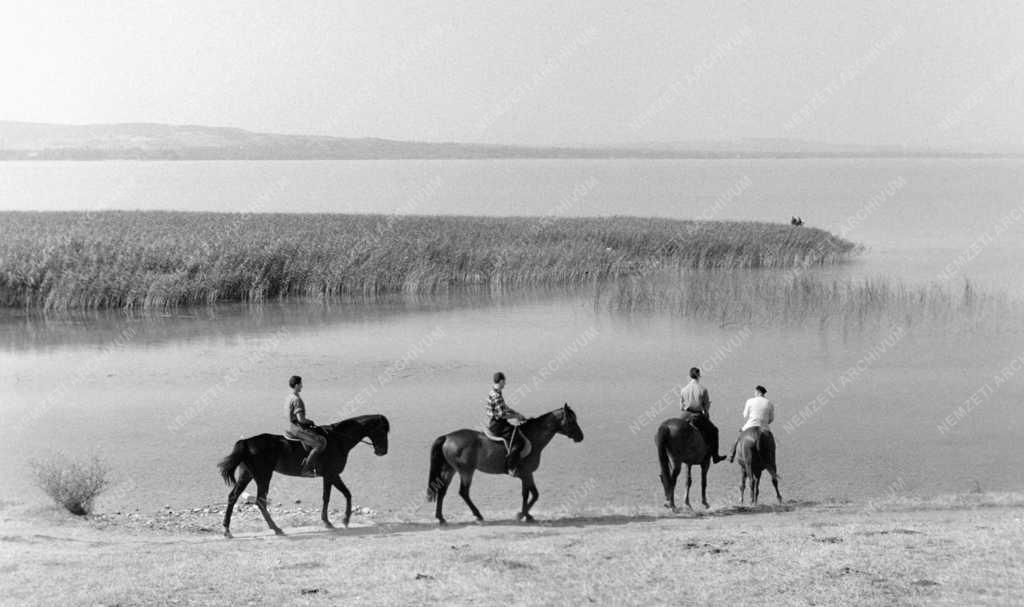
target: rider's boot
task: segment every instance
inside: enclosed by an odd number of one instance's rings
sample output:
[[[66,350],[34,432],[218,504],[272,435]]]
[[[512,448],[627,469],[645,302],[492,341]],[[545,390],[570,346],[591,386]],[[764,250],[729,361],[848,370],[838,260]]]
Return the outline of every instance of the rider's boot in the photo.
[[[315,465],[319,454],[316,450],[312,450],[303,461],[300,475],[311,477],[315,476]]]
[[[505,461],[507,473],[512,476],[517,476],[517,467],[519,463],[519,457],[520,447],[517,440],[515,441],[510,449]]]

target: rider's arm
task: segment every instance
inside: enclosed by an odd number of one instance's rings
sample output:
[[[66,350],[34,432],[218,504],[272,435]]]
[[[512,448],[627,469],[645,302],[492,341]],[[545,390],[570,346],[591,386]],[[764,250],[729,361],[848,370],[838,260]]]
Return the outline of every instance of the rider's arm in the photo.
[[[297,424],[301,426],[306,426],[313,425],[313,422],[306,417],[305,412],[304,406],[301,401],[297,404],[293,404],[293,409]]]

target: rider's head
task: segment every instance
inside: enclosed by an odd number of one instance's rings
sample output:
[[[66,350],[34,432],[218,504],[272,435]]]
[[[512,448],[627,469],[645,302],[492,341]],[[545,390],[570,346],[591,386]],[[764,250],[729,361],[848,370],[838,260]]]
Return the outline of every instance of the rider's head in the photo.
[[[764,396],[766,394],[766,390],[765,387],[761,385],[757,385],[755,388],[756,393],[760,396]]]
[[[696,380],[700,378],[700,372],[699,368],[695,367],[692,367],[689,372],[689,377],[695,380]]]
[[[297,388],[301,389],[302,382],[302,378],[296,375],[292,375],[289,380],[289,385],[293,390]]]
[[[505,384],[506,378],[503,372],[498,371],[494,373],[493,378],[493,383],[503,388]]]

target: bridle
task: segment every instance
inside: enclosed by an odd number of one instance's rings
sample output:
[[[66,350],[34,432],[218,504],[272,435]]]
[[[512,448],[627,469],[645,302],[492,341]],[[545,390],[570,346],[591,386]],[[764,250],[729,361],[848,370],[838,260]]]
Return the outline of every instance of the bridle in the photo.
[[[373,447],[375,450],[376,448],[372,440],[371,440],[366,437],[364,437],[359,440],[359,442],[367,445]],[[380,420],[378,423],[378,426],[384,423],[384,420]],[[377,428],[373,429],[376,430]]]

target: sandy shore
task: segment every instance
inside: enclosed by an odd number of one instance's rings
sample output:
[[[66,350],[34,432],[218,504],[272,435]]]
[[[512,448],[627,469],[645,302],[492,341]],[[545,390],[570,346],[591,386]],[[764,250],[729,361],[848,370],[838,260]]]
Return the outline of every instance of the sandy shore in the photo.
[[[354,517],[350,529],[323,530],[315,504],[275,508],[276,519],[289,535],[277,538],[266,529],[254,508],[245,506],[235,517],[233,541],[220,536],[220,506],[154,513],[110,513],[78,518],[39,504],[0,503],[0,603],[13,605],[52,604],[91,605],[394,604],[735,604],[739,601],[786,605],[1019,604],[1024,590],[1024,494],[972,494],[931,499],[857,503],[790,503],[753,509],[734,507],[674,515],[653,509],[626,513],[592,513],[527,525],[498,517],[481,525],[465,523],[454,501],[450,507],[453,523],[442,529],[431,523],[387,521],[364,509]]]

